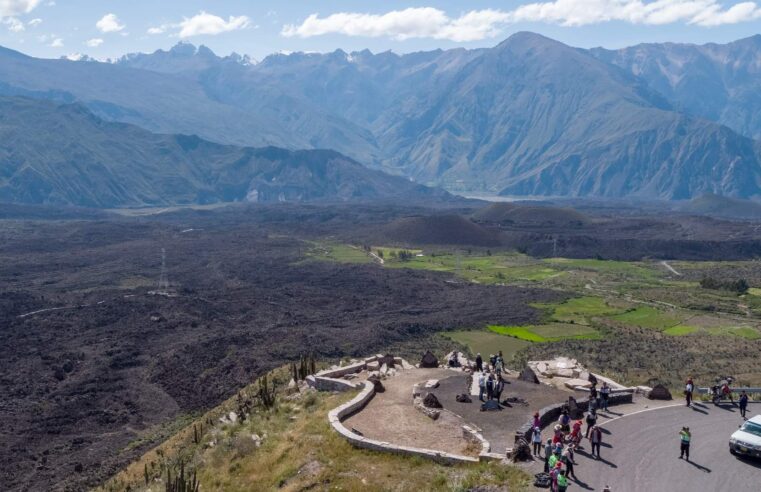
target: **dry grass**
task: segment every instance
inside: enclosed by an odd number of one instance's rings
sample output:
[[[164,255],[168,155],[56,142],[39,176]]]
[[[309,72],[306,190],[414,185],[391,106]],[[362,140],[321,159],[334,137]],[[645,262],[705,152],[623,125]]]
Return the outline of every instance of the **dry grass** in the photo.
[[[161,463],[177,463],[181,459],[197,471],[202,490],[206,491],[329,490],[353,491],[384,490],[392,491],[465,490],[478,485],[507,485],[514,491],[528,489],[530,476],[518,468],[499,464],[445,466],[420,458],[412,458],[355,449],[330,428],[326,416],[330,409],[351,398],[354,394],[330,394],[309,391],[279,404],[276,410],[256,413],[244,422],[223,425],[218,422],[219,416],[226,414],[234,403],[232,399],[200,419],[197,423],[213,420],[216,424],[213,429],[206,429],[199,445],[194,445],[192,425],[180,432],[117,475],[103,487],[103,491],[143,491],[163,488]],[[252,434],[264,437],[261,447],[255,446]],[[144,476],[146,465],[151,472],[150,483],[146,486]]]

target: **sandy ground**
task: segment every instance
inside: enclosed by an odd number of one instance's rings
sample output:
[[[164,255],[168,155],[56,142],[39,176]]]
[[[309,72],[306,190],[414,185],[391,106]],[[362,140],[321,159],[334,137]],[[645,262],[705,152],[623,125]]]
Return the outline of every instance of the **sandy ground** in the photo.
[[[376,395],[362,411],[352,416],[344,422],[346,427],[358,430],[366,437],[392,443],[461,454],[473,454],[472,449],[469,453],[462,432],[462,425],[466,423],[462,418],[448,411],[443,411],[439,419],[435,421],[424,415],[413,407],[412,392],[412,385],[432,379],[443,379],[451,376],[453,372],[446,369],[412,369],[398,373],[396,376],[383,381],[386,391]],[[448,404],[442,402],[446,409]]]

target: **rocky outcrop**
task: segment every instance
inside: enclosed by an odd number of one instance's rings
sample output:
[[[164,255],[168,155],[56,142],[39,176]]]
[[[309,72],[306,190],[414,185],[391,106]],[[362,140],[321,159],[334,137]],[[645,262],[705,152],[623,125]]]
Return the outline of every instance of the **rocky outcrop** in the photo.
[[[650,400],[672,400],[672,396],[669,390],[665,386],[661,384],[656,384],[658,385],[654,386],[647,396]]]
[[[532,383],[539,384],[540,382],[535,372],[528,366],[523,369],[517,379],[524,381]]]
[[[423,356],[419,365],[420,368],[436,368],[439,366],[439,362],[435,355],[429,350]]]

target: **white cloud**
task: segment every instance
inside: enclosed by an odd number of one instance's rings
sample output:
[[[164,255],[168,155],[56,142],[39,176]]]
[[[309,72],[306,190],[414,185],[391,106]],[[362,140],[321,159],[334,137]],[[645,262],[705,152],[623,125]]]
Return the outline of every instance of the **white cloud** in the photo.
[[[151,35],[155,35],[162,34],[171,26],[165,24],[160,26],[154,27],[152,27],[147,30],[147,34]]]
[[[250,23],[248,16],[230,16],[227,21],[218,16],[202,11],[200,13],[190,18],[186,18],[177,26],[180,28],[179,37],[184,38],[200,35],[215,35],[248,27]]]
[[[0,0],[0,18],[7,17],[11,17],[28,13],[35,9],[39,4],[41,0]]]
[[[3,24],[7,26],[9,31],[16,33],[20,32],[25,31],[25,27],[23,23],[14,17],[10,17],[0,20],[0,24]]]
[[[384,37],[400,40],[415,38],[445,39],[459,42],[479,40],[499,36],[506,25],[524,22],[540,22],[566,26],[580,26],[615,21],[621,21],[633,24],[657,25],[679,23],[711,26],[740,23],[761,18],[761,8],[754,2],[748,1],[726,6],[716,0],[655,0],[648,2],[640,0],[556,0],[524,4],[510,11],[488,9],[465,12],[458,17],[450,17],[442,10],[430,7],[410,8],[379,14],[341,12],[322,17],[317,14],[310,15],[300,24],[291,24],[283,26],[281,34],[286,37],[300,37],[305,38],[329,34],[341,34],[349,36]]]
[[[40,18],[34,18],[27,22],[27,25],[31,27],[35,27],[41,24],[44,21]]]
[[[123,30],[125,27],[125,25],[121,24],[117,16],[112,13],[110,13],[103,16],[96,24],[97,29],[104,33],[117,32]]]
[[[60,38],[56,38],[54,39],[53,39],[50,45],[50,47],[56,48],[63,47],[64,45],[63,40]]]
[[[285,25],[281,34],[287,37],[309,37],[333,33],[337,33],[352,36],[379,37],[388,37],[399,40],[418,38],[448,39],[455,41],[469,41],[493,37],[500,33],[499,25],[509,21],[509,13],[497,10],[488,10],[472,11],[455,18],[449,18],[444,11],[430,7],[421,7],[387,12],[383,14],[337,13],[321,18],[316,14],[312,14],[300,25]]]
[[[94,48],[99,46],[103,44],[104,40],[100,38],[93,38],[85,42],[86,45]]]
[[[646,3],[639,0],[557,0],[550,2],[533,3],[523,5],[511,12],[511,22],[543,22],[569,26],[580,26],[611,21],[621,21],[633,24],[658,25],[670,24],[678,22],[706,26],[730,24],[752,20],[761,17],[761,9],[753,2],[744,2],[727,8],[715,0],[656,0]]]

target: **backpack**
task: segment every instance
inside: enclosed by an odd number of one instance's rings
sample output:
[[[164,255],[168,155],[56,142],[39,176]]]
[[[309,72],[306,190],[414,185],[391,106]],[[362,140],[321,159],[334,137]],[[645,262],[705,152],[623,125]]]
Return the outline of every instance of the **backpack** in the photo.
[[[540,488],[550,488],[552,481],[551,476],[547,473],[539,473],[535,475],[534,486]]]

